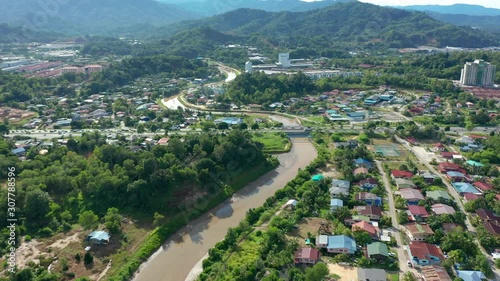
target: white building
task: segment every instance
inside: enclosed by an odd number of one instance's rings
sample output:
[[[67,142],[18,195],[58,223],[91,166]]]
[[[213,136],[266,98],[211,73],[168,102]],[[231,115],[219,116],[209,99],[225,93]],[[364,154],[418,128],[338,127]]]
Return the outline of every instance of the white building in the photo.
[[[251,61],[247,61],[245,65],[245,73],[252,73],[253,71],[252,63]]]
[[[476,60],[473,62],[467,62],[461,72],[461,76],[460,83],[461,85],[472,86],[494,86],[494,79],[496,68],[496,66],[482,60]]]
[[[289,53],[280,53],[279,56],[279,63],[281,66],[282,67],[286,68],[290,67],[291,64],[289,56]]]

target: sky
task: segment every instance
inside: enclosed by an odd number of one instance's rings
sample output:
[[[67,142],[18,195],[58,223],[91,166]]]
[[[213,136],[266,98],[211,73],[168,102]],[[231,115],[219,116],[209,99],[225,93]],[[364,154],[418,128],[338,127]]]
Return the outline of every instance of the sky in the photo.
[[[473,4],[491,8],[496,8],[500,9],[500,0],[359,0],[360,2],[364,2],[384,6],[397,6],[420,5],[450,5],[459,3],[460,4]]]

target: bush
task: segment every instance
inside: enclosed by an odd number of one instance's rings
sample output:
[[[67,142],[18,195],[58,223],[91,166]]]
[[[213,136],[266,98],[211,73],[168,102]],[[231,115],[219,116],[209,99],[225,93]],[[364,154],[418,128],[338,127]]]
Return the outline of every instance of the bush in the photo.
[[[81,261],[81,254],[80,253],[76,253],[75,256],[74,255],[76,261],[79,262]]]
[[[84,264],[87,265],[92,264],[93,262],[93,256],[88,252],[86,252],[84,258]]]
[[[32,240],[30,239],[32,239],[30,235],[26,235],[25,238],[25,242],[28,242]]]
[[[53,233],[52,229],[48,227],[45,227],[43,228],[38,231],[38,235],[42,236],[43,237],[49,237],[53,235]]]

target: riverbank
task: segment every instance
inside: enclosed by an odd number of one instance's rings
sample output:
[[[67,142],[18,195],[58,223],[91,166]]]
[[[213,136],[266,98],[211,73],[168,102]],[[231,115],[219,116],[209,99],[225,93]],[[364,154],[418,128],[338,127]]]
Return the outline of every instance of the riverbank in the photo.
[[[129,280],[133,277],[135,273],[140,267],[142,263],[155,256],[157,252],[162,250],[162,243],[178,230],[187,225],[191,221],[199,218],[208,211],[227,200],[237,191],[240,190],[250,183],[258,179],[276,168],[279,163],[276,162],[272,163],[265,163],[248,170],[231,181],[229,184],[231,188],[220,192],[211,198],[199,207],[195,207],[183,213],[169,219],[169,222],[153,230],[148,236],[140,245],[136,251],[129,257],[126,263],[116,268],[109,269],[109,276],[106,280],[110,281]]]
[[[231,200],[227,200],[203,215],[198,219],[189,223],[189,226],[181,227],[175,234],[171,235],[160,250],[142,266],[140,272],[133,280],[139,281],[174,281],[185,280],[193,267],[205,256],[209,249],[224,238],[228,228],[237,226],[244,217],[249,209],[260,206],[270,197],[296,176],[298,169],[303,169],[316,158],[317,153],[315,147],[306,139],[295,139],[291,151],[287,153],[278,155],[281,164],[275,169],[235,193]]]

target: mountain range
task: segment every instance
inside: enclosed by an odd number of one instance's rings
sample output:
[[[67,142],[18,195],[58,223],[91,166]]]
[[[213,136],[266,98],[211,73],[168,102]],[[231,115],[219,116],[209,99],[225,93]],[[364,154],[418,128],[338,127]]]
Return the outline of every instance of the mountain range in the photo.
[[[337,3],[346,2],[352,2],[356,0],[327,0],[308,2],[300,0],[157,0],[163,3],[173,4],[187,11],[203,16],[211,16],[242,8],[249,8],[270,11],[306,11],[314,9],[323,8]]]
[[[398,6],[395,8],[402,8],[400,9],[410,10],[435,12],[443,14],[456,14],[474,16],[500,16],[500,9],[491,8],[487,8],[479,5],[459,4],[452,5],[422,5],[402,6]]]
[[[337,43],[348,43],[355,46],[383,45],[396,48],[407,47],[412,47],[420,45],[476,47],[495,46],[500,45],[499,36],[466,27],[462,28],[436,20],[422,12],[413,12],[400,9],[383,7],[359,2],[351,2],[347,3],[338,3],[325,8],[302,12],[269,12],[252,9],[240,9],[204,19],[176,24],[163,29],[155,34],[162,36],[195,27],[209,27],[217,31],[233,35],[244,36],[258,35],[265,36],[270,42],[292,46],[330,46]]]
[[[13,26],[26,26],[33,30],[54,31],[67,34],[91,34],[122,33],[129,28],[134,28],[138,25],[164,25],[184,20],[200,18],[196,15],[176,6],[151,0],[82,0],[46,1],[20,0],[0,0],[0,10],[5,11],[0,19],[0,23],[7,23]]]

